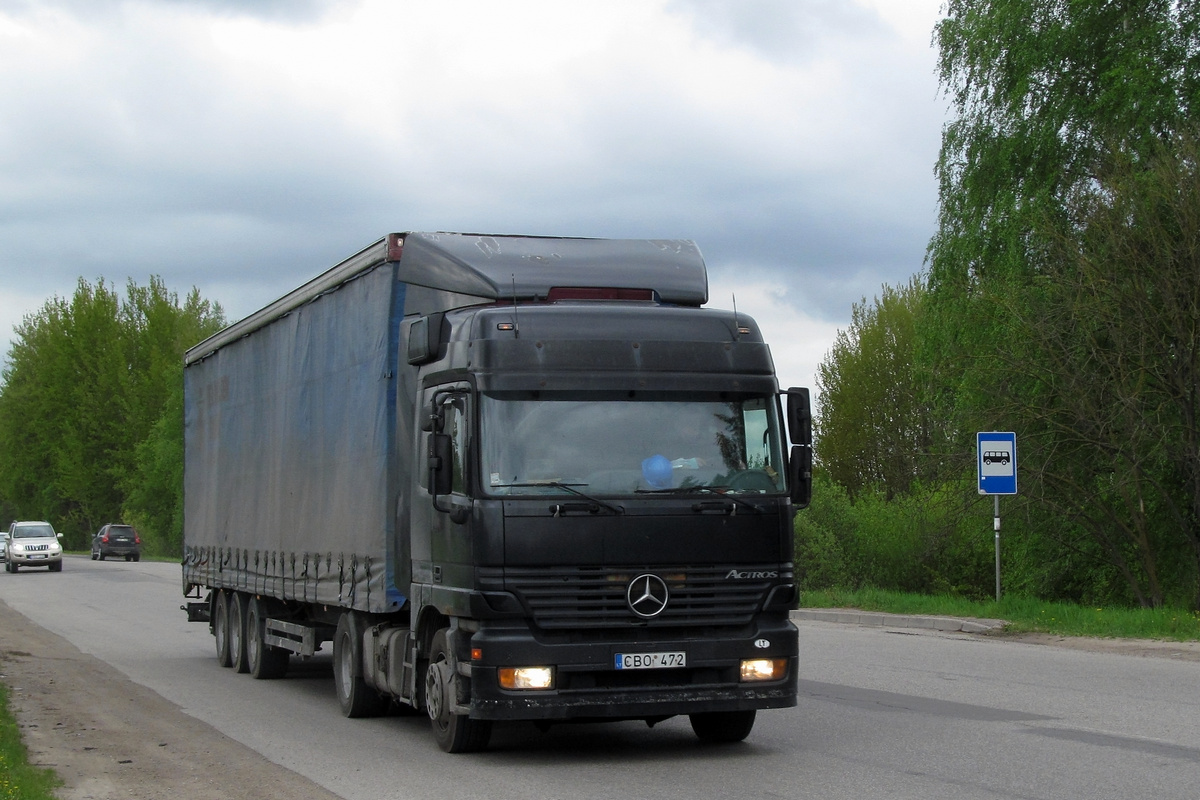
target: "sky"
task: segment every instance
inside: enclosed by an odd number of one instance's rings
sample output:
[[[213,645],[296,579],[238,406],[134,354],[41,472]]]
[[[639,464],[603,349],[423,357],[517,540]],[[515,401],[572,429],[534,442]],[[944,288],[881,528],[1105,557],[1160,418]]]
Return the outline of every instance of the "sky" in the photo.
[[[936,221],[937,188],[933,172],[948,104],[938,87],[931,39],[940,0],[0,0],[0,354],[7,354],[15,326],[54,297],[70,298],[78,281],[146,285],[155,274],[182,298],[192,288],[222,305],[230,322],[244,317],[392,231],[414,230],[696,240],[708,264],[711,305],[754,316],[771,346],[781,385],[814,386],[814,373],[857,303],[920,273]]]

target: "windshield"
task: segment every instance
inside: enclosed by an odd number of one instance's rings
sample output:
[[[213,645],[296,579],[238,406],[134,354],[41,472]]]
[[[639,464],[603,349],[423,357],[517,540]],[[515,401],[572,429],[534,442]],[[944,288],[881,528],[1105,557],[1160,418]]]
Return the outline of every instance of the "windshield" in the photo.
[[[676,395],[638,397],[540,393],[486,394],[481,401],[481,447],[484,490],[492,494],[531,494],[568,491],[571,486],[593,495],[657,492],[716,491],[752,494],[785,492],[780,426],[773,396],[681,399]]]
[[[12,533],[12,538],[55,538],[55,534],[52,527],[48,524],[42,525],[20,525],[15,527]]]

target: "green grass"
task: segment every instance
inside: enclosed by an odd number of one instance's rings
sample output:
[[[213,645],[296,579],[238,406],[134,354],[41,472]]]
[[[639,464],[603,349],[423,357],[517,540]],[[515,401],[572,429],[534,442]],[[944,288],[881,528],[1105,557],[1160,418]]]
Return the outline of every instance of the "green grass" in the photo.
[[[28,762],[27,754],[17,723],[9,708],[8,687],[0,681],[0,800],[54,800],[53,790],[63,783],[52,770],[31,766]]]
[[[895,613],[977,618],[1002,619],[1010,623],[1006,630],[1015,633],[1038,632],[1058,635],[1115,638],[1138,638],[1177,641],[1200,641],[1200,613],[1179,609],[1153,609],[1079,606],[1074,604],[1044,602],[1016,596],[1003,596],[1000,602],[991,601],[979,602],[956,597],[916,595],[870,589],[858,591],[838,590],[802,592],[801,605],[807,608],[846,608]]]

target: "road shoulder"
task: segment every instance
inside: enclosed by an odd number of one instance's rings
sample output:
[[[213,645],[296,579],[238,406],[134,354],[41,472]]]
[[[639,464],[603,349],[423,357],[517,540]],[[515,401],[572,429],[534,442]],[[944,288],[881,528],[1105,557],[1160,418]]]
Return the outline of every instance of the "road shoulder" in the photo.
[[[986,636],[990,638],[1093,652],[1114,653],[1133,656],[1164,658],[1188,661],[1200,661],[1200,641],[1180,642],[1159,640],[1074,637],[1033,633],[1012,633],[1005,630],[1006,622],[1002,620],[946,617],[925,615],[905,615],[863,611],[854,609],[823,609],[808,608],[791,611],[793,620],[845,624],[903,630],[911,630]]]
[[[160,695],[129,680],[114,668],[82,652],[62,638],[38,626],[0,600],[0,679],[10,688],[10,703],[34,766],[53,768],[65,784],[56,794],[63,800],[130,799],[178,796],[196,800],[337,800],[337,796],[299,775],[272,762],[187,714]]]

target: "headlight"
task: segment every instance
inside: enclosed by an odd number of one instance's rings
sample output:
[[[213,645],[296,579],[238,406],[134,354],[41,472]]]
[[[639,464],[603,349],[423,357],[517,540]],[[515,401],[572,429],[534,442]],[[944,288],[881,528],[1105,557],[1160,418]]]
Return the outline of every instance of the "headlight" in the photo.
[[[527,667],[523,668],[500,668],[497,673],[500,686],[504,689],[513,690],[546,690],[553,689],[553,669],[549,667]]]
[[[782,680],[786,676],[787,664],[787,658],[775,658],[773,659],[750,659],[741,661],[741,681],[745,682]]]

